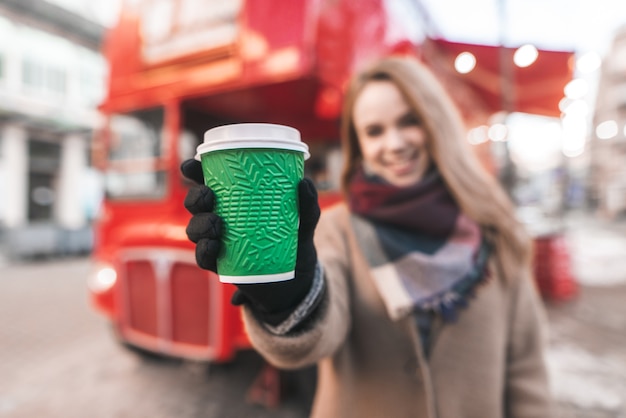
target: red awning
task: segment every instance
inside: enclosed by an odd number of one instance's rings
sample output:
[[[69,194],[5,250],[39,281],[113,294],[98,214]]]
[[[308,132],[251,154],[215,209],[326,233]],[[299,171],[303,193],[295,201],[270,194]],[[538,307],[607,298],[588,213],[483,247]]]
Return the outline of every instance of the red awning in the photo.
[[[549,116],[560,116],[558,104],[564,95],[564,87],[573,77],[573,52],[541,50],[535,62],[528,67],[520,68],[513,63],[513,58],[516,48],[510,48],[453,42],[441,39],[428,39],[423,43],[422,54],[423,58],[435,71],[449,88],[467,120],[480,119],[499,111],[518,112]],[[472,53],[476,59],[476,67],[467,74],[460,74],[455,70],[454,63],[457,56],[464,51]],[[502,65],[503,61],[507,66]]]

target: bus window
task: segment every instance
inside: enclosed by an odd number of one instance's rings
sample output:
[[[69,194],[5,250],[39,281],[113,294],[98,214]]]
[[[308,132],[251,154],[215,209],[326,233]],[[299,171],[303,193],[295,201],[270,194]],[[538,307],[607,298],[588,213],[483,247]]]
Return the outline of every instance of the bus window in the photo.
[[[178,145],[178,152],[179,158],[181,162],[195,157],[196,149],[200,142],[199,138],[193,133],[189,131],[185,130],[181,134],[179,138]]]
[[[111,116],[110,125],[111,136],[108,157],[108,165],[105,175],[105,190],[109,199],[150,199],[162,197],[165,192],[165,165],[161,159],[164,155],[164,147],[163,128],[164,112],[162,108],[156,108]]]

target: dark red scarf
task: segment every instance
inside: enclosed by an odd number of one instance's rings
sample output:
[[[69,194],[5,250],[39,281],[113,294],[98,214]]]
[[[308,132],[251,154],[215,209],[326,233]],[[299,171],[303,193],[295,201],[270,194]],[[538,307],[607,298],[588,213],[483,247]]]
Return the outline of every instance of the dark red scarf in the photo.
[[[376,222],[399,227],[418,233],[428,235],[435,238],[447,238],[453,231],[459,212],[459,208],[446,187],[440,175],[436,169],[429,170],[421,181],[414,185],[406,187],[399,187],[392,185],[377,177],[367,176],[361,168],[353,177],[349,187],[349,205],[352,212]]]
[[[438,171],[434,168],[429,170],[421,181],[410,187],[396,187],[377,177],[368,176],[361,170],[355,174],[349,188],[349,205],[353,214],[352,219],[354,230],[364,255],[370,266],[370,272],[391,318],[395,320],[411,313],[440,313],[445,320],[452,320],[456,317],[459,307],[464,306],[475,288],[485,277],[486,262],[491,251],[488,244],[483,240],[479,225],[462,213],[451,195]]]

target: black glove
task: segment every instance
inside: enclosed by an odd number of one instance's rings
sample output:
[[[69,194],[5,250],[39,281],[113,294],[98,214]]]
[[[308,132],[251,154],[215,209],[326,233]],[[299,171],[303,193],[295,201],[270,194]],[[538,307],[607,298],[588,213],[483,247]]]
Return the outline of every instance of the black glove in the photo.
[[[295,276],[293,280],[269,283],[253,284],[237,284],[238,289],[233,296],[231,302],[235,305],[248,304],[255,312],[260,319],[272,325],[277,325],[287,318],[306,296],[311,288],[316,269],[317,257],[313,239],[314,231],[320,216],[320,211],[315,187],[310,179],[303,179],[298,185],[300,221]],[[196,243],[196,261],[201,268],[217,272],[216,262],[220,247],[223,222],[221,218],[213,212],[215,197],[211,189],[203,185],[204,181],[200,162],[192,159],[182,162],[181,169],[184,176],[198,183],[189,190],[184,202],[185,206],[193,215],[187,227],[187,234],[190,240]]]

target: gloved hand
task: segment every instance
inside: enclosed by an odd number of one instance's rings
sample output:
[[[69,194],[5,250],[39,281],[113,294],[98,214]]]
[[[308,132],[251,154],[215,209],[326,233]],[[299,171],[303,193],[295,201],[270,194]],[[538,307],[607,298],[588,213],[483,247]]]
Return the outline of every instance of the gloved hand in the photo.
[[[303,179],[298,185],[300,222],[298,234],[298,247],[294,279],[280,282],[253,284],[235,284],[238,288],[231,301],[235,305],[248,304],[260,319],[271,325],[280,324],[304,299],[311,288],[315,273],[317,260],[316,250],[313,241],[314,231],[320,216],[320,211],[315,187],[310,179]],[[212,190],[204,185],[201,162],[191,159],[183,162],[181,168],[183,175],[198,184],[189,189],[184,204],[188,211],[193,215],[187,227],[187,234],[190,240],[196,243],[196,261],[201,268],[217,272],[216,260],[220,249],[223,222],[221,218],[213,212],[215,200],[215,196]]]

